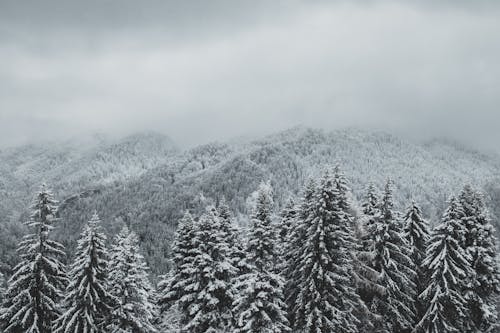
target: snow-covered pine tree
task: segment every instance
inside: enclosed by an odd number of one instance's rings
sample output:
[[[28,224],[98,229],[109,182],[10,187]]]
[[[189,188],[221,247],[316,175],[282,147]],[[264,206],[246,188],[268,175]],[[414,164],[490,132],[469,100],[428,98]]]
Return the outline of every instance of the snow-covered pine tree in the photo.
[[[422,270],[422,264],[425,257],[430,233],[429,230],[429,224],[423,217],[420,207],[413,200],[411,204],[408,208],[404,217],[404,234],[410,249],[410,256],[412,260],[413,266],[416,273],[415,278],[416,292],[415,297],[416,315],[418,321],[424,314],[424,309],[419,299],[419,296],[423,291],[426,286],[426,282]]]
[[[375,251],[373,251],[374,239],[371,226],[378,219],[380,219],[380,209],[376,189],[373,183],[370,183],[367,189],[367,193],[365,196],[365,200],[362,204],[363,212],[359,217],[358,225],[359,227],[358,234],[359,242],[357,247],[355,268],[358,293],[366,305],[370,306],[375,296],[379,297],[385,293],[385,287],[380,284],[380,275],[378,271],[374,269],[374,261],[376,257]],[[377,318],[376,313],[371,312],[371,321],[375,322]]]
[[[299,281],[298,286],[299,293],[295,301],[294,314],[294,328],[301,332],[338,332],[342,333],[357,332],[358,319],[353,315],[360,301],[355,289],[355,285],[352,277],[354,268],[351,254],[354,249],[353,233],[348,213],[341,208],[343,199],[335,180],[336,176],[332,177],[330,173],[326,172],[314,194],[313,208],[301,223],[305,223],[305,235],[297,268]]]
[[[380,214],[374,217],[374,222],[369,226],[368,231],[372,238],[369,250],[373,253],[372,268],[379,272],[380,276],[378,283],[386,288],[383,295],[375,296],[372,301],[371,307],[372,311],[381,316],[381,320],[376,323],[376,332],[404,332],[413,328],[416,319],[415,312],[415,273],[409,253],[408,245],[404,237],[402,224],[393,208],[392,181],[388,180],[380,203]]]
[[[358,243],[357,237],[361,236],[362,230],[360,230],[360,226],[352,214],[356,214],[356,210],[352,208],[351,200],[349,197],[350,191],[347,179],[337,165],[334,170],[334,179],[338,193],[338,207],[341,211],[346,212],[345,217],[350,228],[352,247],[350,252],[353,269],[351,270],[357,293],[360,297],[358,304],[354,310],[354,314],[358,321],[358,329],[360,333],[368,332],[372,332],[374,327],[372,323],[376,321],[376,315],[372,313],[366,303],[361,299],[361,295],[368,293],[372,295],[377,294],[382,294],[384,290],[383,286],[379,286],[379,273],[369,266],[368,261],[361,260],[363,251],[362,243]],[[372,184],[367,191],[372,194],[368,196],[371,207],[369,213],[375,215],[378,211],[378,207],[376,207],[378,200],[375,194],[375,189]]]
[[[285,284],[285,299],[287,306],[288,318],[290,326],[293,327],[295,319],[293,310],[299,293],[299,284],[301,280],[301,273],[297,268],[301,258],[303,242],[305,238],[307,229],[307,224],[304,222],[314,208],[314,195],[316,187],[317,186],[314,179],[310,178],[304,187],[300,204],[298,206],[296,217],[290,229],[290,232],[285,247],[286,253],[285,258],[286,266],[284,270]]]
[[[59,259],[65,255],[63,246],[49,238],[50,231],[54,228],[53,224],[56,220],[57,202],[53,198],[52,192],[43,185],[35,198],[34,203],[31,207],[32,213],[27,225],[34,233],[26,236],[19,246],[21,261],[14,269],[14,273],[8,282],[8,286],[0,312],[0,321],[5,333],[15,332],[36,333],[52,333],[52,325],[61,313],[58,305],[67,282],[65,268]]]
[[[277,246],[277,252],[278,262],[277,268],[277,272],[284,275],[284,271],[286,268],[286,260],[288,251],[287,246],[291,237],[292,229],[295,225],[298,212],[298,208],[293,199],[290,198],[283,209],[281,213],[281,220],[277,227],[277,233],[278,237]]]
[[[108,253],[106,247],[106,237],[100,227],[100,220],[98,214],[94,213],[91,219],[85,227],[78,242],[74,261],[71,266],[69,274],[69,284],[66,290],[66,294],[64,302],[64,312],[55,325],[54,333],[98,333],[103,331],[115,302],[109,291],[108,270]]]
[[[465,281],[470,272],[470,263],[468,254],[461,245],[464,234],[461,218],[463,214],[463,208],[457,199],[453,197],[449,200],[449,205],[443,216],[442,221],[432,232],[423,265],[423,275],[428,277],[427,286],[420,296],[425,309],[424,316],[416,326],[415,331],[425,333],[464,332],[465,323],[467,316],[467,310],[466,301],[462,296]]]
[[[227,240],[229,249],[228,256],[230,259],[233,266],[237,269],[236,276],[242,275],[247,273],[252,269],[246,259],[246,254],[243,241],[241,238],[241,232],[234,222],[229,207],[224,198],[219,203],[216,213],[220,219],[221,229],[225,234],[223,238]]]
[[[195,237],[195,223],[190,213],[186,212],[179,222],[178,225],[172,249],[172,256],[173,266],[172,271],[161,280],[159,284],[158,301],[161,318],[168,314],[172,306],[176,305],[179,311],[181,324],[186,324],[189,317],[189,311],[188,306],[193,301],[196,296],[193,291],[189,290],[187,287],[193,277],[194,268],[193,267],[193,261],[196,254],[194,241]]]
[[[369,183],[369,184],[366,191],[365,199],[362,205],[364,215],[374,216],[378,210],[379,203],[378,202],[378,197],[377,190],[374,184],[373,183]]]
[[[463,208],[463,212],[462,223],[464,223],[466,232],[462,246],[466,249],[471,261],[471,274],[468,279],[469,283],[466,287],[465,292],[465,297],[468,303],[468,309],[467,332],[489,332],[497,323],[497,317],[496,300],[500,293],[500,278],[498,264],[496,260],[496,241],[495,232],[490,220],[488,211],[485,206],[482,194],[473,190],[470,185],[466,185],[460,194],[459,201]]]
[[[273,269],[276,258],[276,243],[277,239],[275,230],[272,224],[272,211],[274,206],[272,188],[268,183],[261,183],[258,190],[256,201],[251,220],[252,227],[250,233],[247,248],[247,253],[249,260],[259,271],[264,270],[269,270]]]
[[[205,214],[201,216],[196,226],[193,242],[194,250],[193,268],[190,279],[186,283],[186,289],[196,294],[194,299],[181,300],[182,307],[188,310],[187,323],[182,327],[181,332],[198,333],[213,333],[223,331],[230,328],[232,323],[232,307],[234,292],[232,282],[237,270],[230,262],[228,240],[224,238],[227,234],[222,230],[219,216],[214,208],[209,208]]]
[[[249,236],[247,251],[248,261],[253,267],[252,271],[240,277],[237,284],[238,296],[234,303],[234,312],[237,317],[235,333],[277,333],[286,332],[290,330],[286,316],[286,306],[284,302],[283,287],[284,283],[282,277],[274,273],[274,259],[278,255],[277,236],[274,227],[271,223],[272,202],[272,192],[270,186],[264,183],[259,186],[256,204],[252,218],[252,224]]]
[[[152,299],[153,289],[149,281],[148,272],[148,268],[143,257],[139,252],[138,241],[136,234],[124,226],[117,236],[111,250],[110,269],[109,277],[111,288],[111,294],[116,298],[118,305],[114,308],[109,322],[108,329],[109,333],[153,333],[157,331],[152,322],[156,319],[156,307]]]

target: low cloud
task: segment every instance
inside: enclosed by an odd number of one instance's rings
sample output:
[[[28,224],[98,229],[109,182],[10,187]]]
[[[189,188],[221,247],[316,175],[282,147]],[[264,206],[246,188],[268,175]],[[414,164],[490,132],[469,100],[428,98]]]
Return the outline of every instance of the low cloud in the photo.
[[[489,1],[478,1],[474,7],[465,2],[424,2],[417,6],[408,1],[312,2],[256,2],[252,7],[244,2],[222,1],[217,2],[193,1],[188,7],[182,2],[152,2],[139,9],[136,2],[123,2],[123,8],[114,1],[79,3],[51,2],[41,9],[37,3],[5,2],[0,23],[0,140],[4,146],[47,138],[71,136],[91,131],[122,133],[144,130],[156,130],[166,133],[179,142],[188,145],[247,134],[262,134],[298,125],[328,128],[356,126],[401,132],[419,138],[446,135],[491,149],[500,138],[498,127],[500,120],[500,32],[499,8]]]

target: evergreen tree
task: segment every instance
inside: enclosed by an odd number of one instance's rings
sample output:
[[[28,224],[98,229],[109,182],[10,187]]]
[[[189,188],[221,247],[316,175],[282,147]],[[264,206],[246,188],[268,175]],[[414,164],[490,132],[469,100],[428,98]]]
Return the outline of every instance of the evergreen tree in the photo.
[[[257,193],[257,197],[252,217],[252,226],[249,237],[247,249],[249,260],[259,271],[273,269],[276,257],[277,250],[276,243],[277,238],[272,223],[271,217],[274,203],[272,196],[272,189],[269,184],[261,183]]]
[[[63,246],[49,238],[50,231],[54,228],[53,224],[56,222],[57,202],[53,198],[52,194],[44,185],[36,196],[32,207],[32,213],[27,225],[34,233],[26,236],[19,246],[21,261],[14,269],[14,273],[9,281],[0,313],[0,320],[5,332],[48,333],[52,332],[52,324],[60,314],[58,305],[67,281],[64,266],[58,259],[65,255]]]
[[[441,333],[464,332],[467,308],[466,301],[462,296],[465,280],[470,273],[469,256],[461,245],[464,235],[464,230],[460,220],[463,215],[463,208],[456,198],[450,198],[449,206],[443,216],[441,224],[433,230],[423,263],[423,275],[429,277],[426,288],[420,296],[426,307],[423,317],[417,325],[416,331],[428,333]]]
[[[307,225],[303,222],[311,212],[313,208],[315,190],[317,185],[313,179],[309,179],[304,188],[302,198],[297,210],[296,216],[290,229],[290,232],[285,247],[285,267],[284,271],[285,281],[285,300],[287,305],[288,315],[288,319],[291,327],[294,327],[295,318],[293,310],[299,293],[299,284],[301,280],[301,273],[297,268],[299,264],[302,251],[302,247],[306,234]]]
[[[288,250],[288,246],[291,236],[294,225],[295,224],[298,212],[298,208],[293,199],[289,199],[281,213],[281,220],[277,228],[278,242],[277,256],[279,259],[279,263],[277,267],[277,271],[283,274],[285,270],[287,265],[286,261]]]
[[[66,311],[58,320],[54,333],[97,333],[102,332],[114,303],[113,297],[109,294],[108,275],[108,262],[106,244],[106,237],[101,230],[100,225],[100,220],[96,212],[85,227],[78,242],[74,260],[69,275],[70,282],[66,290],[66,295],[64,303]]]
[[[188,289],[187,286],[192,277],[194,271],[193,264],[194,258],[196,253],[194,241],[195,235],[195,227],[193,218],[187,211],[179,222],[172,249],[172,256],[173,266],[172,270],[159,284],[159,298],[158,302],[160,309],[160,314],[162,318],[169,313],[170,309],[173,305],[177,305],[181,318],[180,320],[182,324],[186,324],[189,317],[189,311],[188,306],[193,301],[196,296],[194,292]]]
[[[298,223],[304,224],[305,235],[301,249],[297,267],[298,287],[299,292],[295,301],[294,314],[294,327],[300,332],[357,332],[358,321],[354,314],[356,307],[360,304],[352,277],[354,268],[351,253],[354,249],[353,233],[348,212],[341,208],[343,204],[343,197],[339,190],[339,185],[335,180],[338,176],[332,177],[326,172],[313,196],[313,205],[305,219]]]
[[[370,183],[367,189],[365,199],[362,205],[364,215],[374,216],[378,210],[379,203],[378,202],[378,196],[376,188],[374,184]]]
[[[290,330],[286,316],[286,307],[283,294],[283,281],[281,277],[273,272],[274,258],[278,255],[277,236],[271,222],[272,200],[270,187],[265,184],[261,184],[258,192],[256,206],[254,210],[248,244],[248,261],[253,267],[252,271],[242,276],[238,281],[237,288],[239,294],[234,304],[235,313],[238,318],[235,332],[262,333],[275,333],[286,332]]]
[[[114,333],[152,333],[157,331],[152,323],[156,318],[156,308],[152,300],[153,289],[149,281],[148,272],[148,268],[143,257],[139,252],[137,236],[125,226],[116,237],[115,242],[112,247],[110,265],[111,269],[109,275],[112,295],[117,299],[118,304],[113,311],[108,328],[109,332]]]
[[[460,194],[459,201],[463,208],[463,215],[461,219],[466,231],[462,244],[470,258],[471,274],[468,278],[468,283],[465,288],[465,297],[467,301],[469,319],[466,328],[467,332],[489,332],[496,325],[497,317],[496,300],[500,293],[500,278],[498,266],[496,259],[496,241],[495,232],[491,222],[481,194],[473,190],[471,186],[466,185]]]
[[[376,325],[376,332],[405,332],[413,327],[415,319],[415,272],[412,268],[412,263],[409,253],[409,249],[402,230],[402,225],[393,209],[392,182],[388,180],[380,204],[380,214],[376,216],[373,223],[369,226],[368,231],[372,238],[369,250],[372,252],[372,268],[379,272],[379,284],[385,287],[383,295],[375,296],[371,303],[371,310],[381,316],[381,320]]]
[[[221,231],[224,233],[223,238],[227,240],[229,249],[228,256],[232,264],[237,270],[236,276],[242,275],[252,270],[246,259],[246,255],[244,245],[244,243],[241,238],[241,233],[238,227],[234,224],[230,210],[224,198],[219,203],[215,214],[218,216],[221,224]]]
[[[215,209],[208,209],[207,213],[202,216],[197,224],[193,241],[194,248],[193,269],[190,277],[185,283],[187,290],[195,294],[194,298],[181,299],[181,308],[188,310],[188,317],[181,331],[192,333],[210,333],[222,331],[228,329],[232,323],[232,306],[234,294],[232,281],[237,271],[233,266],[229,257],[229,249],[228,240],[225,238],[227,234],[222,230],[220,220]]]
[[[423,260],[425,257],[425,253],[430,232],[428,223],[422,216],[419,206],[414,202],[412,202],[404,217],[404,234],[410,248],[410,255],[414,264],[418,271],[422,264]]]
[[[414,282],[416,286],[415,302],[417,318],[422,318],[424,309],[419,300],[419,296],[423,291],[426,286],[426,283],[422,269],[422,264],[426,254],[426,250],[430,234],[428,222],[423,217],[419,207],[413,200],[404,217],[404,234],[410,250],[410,256],[412,260],[413,267],[416,273]]]

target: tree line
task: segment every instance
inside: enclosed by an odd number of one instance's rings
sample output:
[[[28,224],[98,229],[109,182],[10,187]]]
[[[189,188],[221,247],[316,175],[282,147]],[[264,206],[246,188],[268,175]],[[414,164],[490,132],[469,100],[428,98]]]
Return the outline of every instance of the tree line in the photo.
[[[236,223],[223,199],[196,219],[188,211],[179,222],[172,248],[172,269],[161,278],[156,289],[151,283],[146,262],[141,254],[138,237],[125,226],[109,246],[96,212],[82,231],[72,263],[68,267],[64,264],[65,248],[50,238],[52,229],[57,226],[57,202],[44,186],[36,196],[28,226],[32,232],[18,245],[20,260],[1,295],[0,326],[5,333],[73,333],[237,332],[275,333],[288,332],[327,333],[404,333],[493,332],[498,329],[496,303],[500,294],[500,279],[494,230],[482,195],[467,184],[456,197],[451,197],[439,223],[432,230],[414,201],[404,213],[397,212],[393,203],[393,184],[389,179],[380,195],[374,185],[368,185],[365,199],[359,210],[354,205],[346,179],[338,167],[306,182],[300,200],[291,200],[282,211],[278,224],[273,221],[273,189],[265,182],[258,187],[248,230],[244,231]]]

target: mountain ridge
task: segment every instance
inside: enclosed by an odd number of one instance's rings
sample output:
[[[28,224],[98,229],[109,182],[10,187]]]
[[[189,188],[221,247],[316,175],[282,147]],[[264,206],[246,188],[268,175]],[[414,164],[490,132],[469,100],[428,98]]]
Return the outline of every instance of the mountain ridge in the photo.
[[[177,220],[185,209],[199,214],[206,205],[216,203],[224,197],[240,222],[246,223],[247,200],[260,182],[269,180],[275,189],[275,198],[278,208],[291,196],[297,196],[306,180],[317,175],[325,168],[338,164],[348,177],[356,202],[362,198],[367,184],[374,181],[380,188],[388,177],[394,179],[396,204],[401,210],[414,198],[421,204],[426,215],[434,222],[439,218],[449,194],[457,192],[466,182],[486,191],[490,205],[500,191],[497,187],[500,165],[498,156],[485,154],[453,144],[436,141],[432,143],[415,143],[387,133],[350,129],[331,131],[299,127],[244,142],[214,142],[183,150],[177,147],[168,137],[152,133],[137,134],[111,142],[104,140],[95,152],[67,151],[58,147],[42,151],[49,153],[46,161],[37,153],[30,155],[31,150],[21,149],[14,156],[25,165],[34,165],[39,168],[25,168],[21,171],[28,173],[23,181],[18,180],[19,173],[7,175],[9,161],[0,160],[2,195],[0,210],[6,235],[19,235],[23,232],[18,222],[26,218],[26,209],[33,190],[43,181],[48,181],[58,198],[66,203],[61,209],[61,221],[55,236],[70,248],[82,225],[96,209],[100,214],[110,235],[115,233],[124,222],[136,231],[144,242],[144,252],[155,273],[164,272],[168,267],[170,244]],[[8,266],[14,262],[13,244],[10,239],[2,254],[8,253]],[[497,216],[500,211],[496,202],[492,209]],[[42,167],[49,168],[46,174],[38,172]]]

